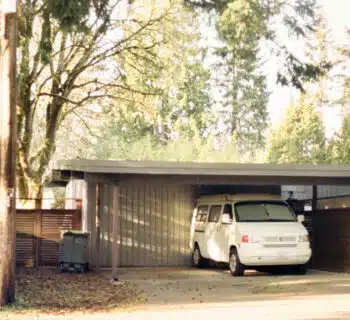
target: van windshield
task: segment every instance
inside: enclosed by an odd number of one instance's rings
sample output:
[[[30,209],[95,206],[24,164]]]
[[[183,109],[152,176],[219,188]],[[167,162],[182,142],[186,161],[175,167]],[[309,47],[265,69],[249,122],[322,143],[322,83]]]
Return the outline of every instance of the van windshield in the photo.
[[[297,221],[295,214],[291,210],[285,202],[279,201],[246,201],[244,202],[239,202],[235,203],[234,208],[235,208],[236,220],[240,222],[293,222]]]

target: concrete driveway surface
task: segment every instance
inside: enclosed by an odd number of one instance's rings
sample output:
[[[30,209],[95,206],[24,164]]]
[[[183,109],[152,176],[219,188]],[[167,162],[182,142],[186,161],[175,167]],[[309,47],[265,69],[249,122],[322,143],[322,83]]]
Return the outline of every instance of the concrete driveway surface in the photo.
[[[174,268],[127,268],[119,270],[120,280],[135,282],[143,292],[146,300],[131,310],[107,314],[81,315],[77,314],[70,316],[40,316],[30,319],[104,320],[159,319],[196,319],[200,320],[225,318],[242,319],[311,320],[320,320],[324,319],[333,320],[350,320],[350,274],[340,274],[311,271],[307,276],[280,276],[255,273],[247,273],[244,277],[238,278],[232,277],[225,269],[206,269],[202,270]]]
[[[312,271],[305,276],[284,275],[280,276],[251,272],[247,272],[244,277],[232,277],[226,269],[211,269],[197,270],[193,269],[143,268],[120,269],[120,279],[135,282],[143,290],[147,301],[133,310],[136,312],[153,313],[152,318],[181,319],[213,319],[224,316],[231,316],[237,319],[332,319],[350,320],[350,274],[340,274]]]

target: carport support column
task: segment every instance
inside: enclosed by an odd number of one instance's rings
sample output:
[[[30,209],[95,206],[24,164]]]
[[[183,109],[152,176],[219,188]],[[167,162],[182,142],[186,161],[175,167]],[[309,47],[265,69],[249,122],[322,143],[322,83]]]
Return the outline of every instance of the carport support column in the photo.
[[[89,238],[89,248],[90,252],[89,257],[89,267],[93,269],[96,267],[96,208],[96,182],[92,182],[86,179],[86,183],[85,190],[83,200],[83,215],[84,227],[84,231],[89,233],[90,237]]]
[[[119,190],[120,188],[118,184],[112,184],[113,196],[113,232],[112,255],[112,279],[117,280],[118,280],[117,273],[117,269],[120,264],[120,192]]]
[[[317,209],[317,201],[318,193],[317,195],[318,190],[317,185],[313,185],[312,188],[312,213],[314,214]]]
[[[317,205],[318,191],[317,185],[313,185],[312,188],[312,215],[311,217],[312,221],[317,209]],[[311,246],[312,252],[315,246],[315,239],[312,239],[311,244]],[[314,261],[315,260],[311,259],[311,263],[310,265],[313,269],[314,267]]]

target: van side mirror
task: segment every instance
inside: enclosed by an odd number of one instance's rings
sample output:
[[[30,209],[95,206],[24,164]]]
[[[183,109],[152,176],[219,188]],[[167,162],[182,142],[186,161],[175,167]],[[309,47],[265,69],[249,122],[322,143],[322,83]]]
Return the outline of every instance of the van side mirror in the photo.
[[[301,215],[298,215],[297,218],[298,222],[303,223],[305,221],[305,217],[302,213]]]
[[[222,221],[222,224],[232,224],[233,220],[231,218],[229,214],[225,213],[222,215],[221,223]]]

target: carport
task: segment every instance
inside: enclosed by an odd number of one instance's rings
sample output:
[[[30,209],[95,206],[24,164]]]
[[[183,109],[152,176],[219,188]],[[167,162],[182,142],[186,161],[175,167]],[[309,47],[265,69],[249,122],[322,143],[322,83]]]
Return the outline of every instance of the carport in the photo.
[[[57,162],[52,174],[52,181],[57,184],[66,185],[67,198],[83,197],[83,230],[90,233],[90,265],[98,270],[101,266],[112,267],[115,273],[117,266],[187,266],[190,262],[190,252],[189,243],[192,212],[199,194],[200,186],[241,185],[271,186],[286,185],[313,185],[313,211],[309,215],[312,221],[309,228],[313,235],[314,267],[325,270],[350,271],[350,211],[346,209],[315,211],[317,185],[350,185],[350,166],[326,165],[294,165],[191,163],[83,160],[67,160]]]

